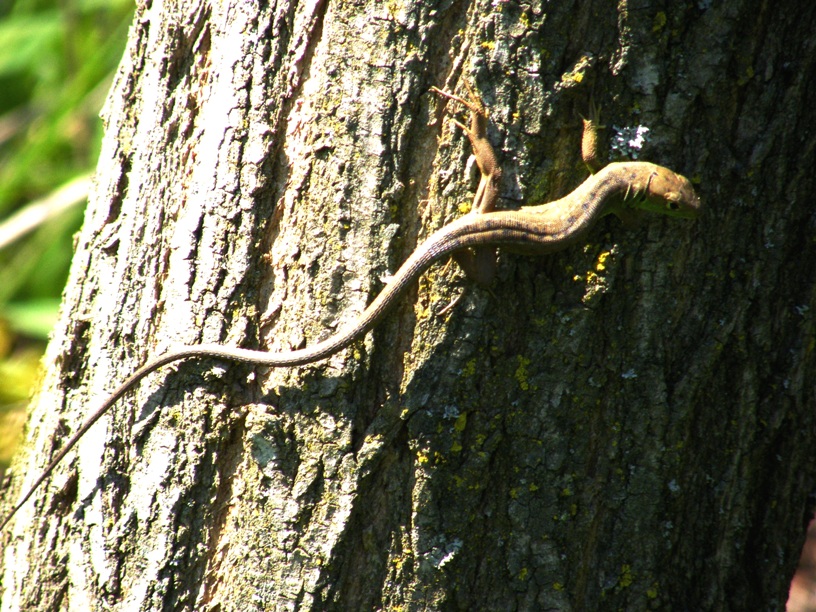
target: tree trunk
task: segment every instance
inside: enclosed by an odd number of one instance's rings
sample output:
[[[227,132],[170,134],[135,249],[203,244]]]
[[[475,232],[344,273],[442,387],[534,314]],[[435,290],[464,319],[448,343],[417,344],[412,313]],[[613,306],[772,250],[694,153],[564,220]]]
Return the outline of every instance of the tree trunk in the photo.
[[[242,3],[139,5],[122,66],[105,110],[107,129],[96,184],[28,430],[27,453],[17,460],[5,505],[12,504],[106,394],[145,360],[179,344],[210,342],[276,350],[307,346],[354,320],[392,272],[430,232],[457,217],[471,197],[465,168],[470,144],[428,90],[433,84],[457,90],[472,79],[491,109],[490,137],[504,166],[503,205],[553,200],[584,180],[579,154],[580,118],[595,100],[613,143],[624,126],[650,128],[641,156],[694,178],[708,210],[696,223],[656,218],[633,230],[603,219],[585,244],[542,259],[502,253],[498,280],[489,291],[473,287],[454,266],[432,268],[409,297],[365,340],[325,361],[300,368],[267,370],[209,360],[186,362],[151,375],[94,427],[4,533],[2,610],[545,609],[764,609],[782,606],[804,533],[802,517],[813,482],[816,251],[814,206],[816,4],[758,2],[490,2],[289,2],[259,8]]]

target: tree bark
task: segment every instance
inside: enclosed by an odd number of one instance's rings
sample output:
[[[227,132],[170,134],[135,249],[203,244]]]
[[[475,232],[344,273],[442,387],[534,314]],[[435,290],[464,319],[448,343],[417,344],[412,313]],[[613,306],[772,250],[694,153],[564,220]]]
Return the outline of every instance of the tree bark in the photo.
[[[693,224],[657,218],[634,230],[604,219],[584,246],[541,259],[502,253],[497,283],[488,291],[471,286],[453,266],[432,268],[402,305],[363,341],[319,364],[271,371],[207,360],[162,369],[142,383],[94,427],[4,533],[2,609],[78,610],[469,609],[760,609],[782,606],[804,534],[802,517],[813,482],[816,251],[814,207],[814,6],[759,2],[512,2],[332,3],[314,0],[257,7],[241,2],[139,5],[123,62],[104,112],[107,128],[95,186],[29,426],[26,453],[16,462],[5,505],[12,504],[106,394],[146,359],[179,344],[213,342],[274,350],[310,345],[353,320],[423,237],[457,216],[471,198],[465,169],[470,145],[427,88],[474,81],[491,109],[490,137],[504,165],[503,202],[508,207],[558,198],[584,179],[579,156],[580,118],[595,100],[612,142],[622,126],[650,128],[642,156],[694,178],[708,210]]]

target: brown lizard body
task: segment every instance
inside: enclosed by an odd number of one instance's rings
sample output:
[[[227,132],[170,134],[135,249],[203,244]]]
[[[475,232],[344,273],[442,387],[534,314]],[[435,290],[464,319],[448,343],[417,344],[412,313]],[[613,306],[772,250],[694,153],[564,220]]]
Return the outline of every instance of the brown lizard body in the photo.
[[[211,344],[183,346],[148,361],[121,383],[90,416],[57,454],[31,487],[0,525],[1,531],[91,426],[108,411],[117,400],[148,374],[169,363],[185,359],[207,357],[268,367],[298,366],[321,360],[337,352],[363,336],[377,324],[424,271],[441,258],[454,253],[466,272],[482,276],[475,268],[483,248],[508,247],[527,253],[548,253],[562,249],[580,240],[600,217],[610,213],[625,216],[627,211],[638,210],[655,212],[677,217],[691,218],[699,213],[700,203],[689,180],[664,167],[644,162],[611,163],[588,178],[571,193],[556,201],[509,211],[494,211],[501,171],[486,136],[487,116],[481,101],[470,91],[470,101],[436,90],[434,91],[465,104],[473,114],[470,128],[458,123],[469,135],[482,175],[472,213],[450,223],[434,233],[414,251],[379,294],[351,326],[310,347],[277,353]],[[476,258],[469,250],[475,248]]]

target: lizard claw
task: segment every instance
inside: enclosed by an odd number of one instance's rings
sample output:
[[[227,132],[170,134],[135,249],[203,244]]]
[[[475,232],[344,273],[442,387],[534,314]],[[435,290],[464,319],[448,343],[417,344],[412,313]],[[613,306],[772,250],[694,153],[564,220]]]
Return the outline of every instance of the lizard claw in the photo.
[[[482,100],[475,92],[469,82],[465,80],[464,84],[468,92],[468,99],[466,99],[433,86],[429,90],[439,95],[458,102],[465,106],[468,110],[485,118],[486,119],[488,115],[487,110]]]

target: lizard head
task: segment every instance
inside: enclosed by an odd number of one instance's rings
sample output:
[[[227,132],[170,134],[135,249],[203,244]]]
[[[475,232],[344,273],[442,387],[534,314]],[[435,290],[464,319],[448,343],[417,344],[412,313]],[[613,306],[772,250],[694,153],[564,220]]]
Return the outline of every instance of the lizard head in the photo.
[[[701,203],[690,181],[686,178],[664,167],[651,164],[644,164],[644,173],[649,175],[631,183],[634,194],[635,200],[632,204],[637,208],[674,217],[689,218],[697,217],[701,211]]]

